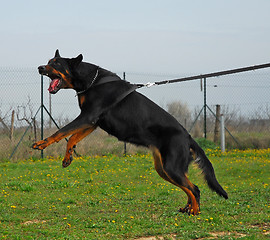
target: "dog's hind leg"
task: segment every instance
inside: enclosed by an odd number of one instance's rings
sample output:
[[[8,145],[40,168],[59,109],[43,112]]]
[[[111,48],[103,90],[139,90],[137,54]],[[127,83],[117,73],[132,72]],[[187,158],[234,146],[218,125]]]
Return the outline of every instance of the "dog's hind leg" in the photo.
[[[200,191],[198,187],[194,184],[190,182],[186,175],[185,176],[185,181],[189,187],[190,186],[195,192],[195,195],[191,192],[192,193],[188,192],[191,190],[184,188],[186,187],[181,187],[182,190],[186,193],[188,197],[188,201],[185,207],[184,208],[180,208],[179,211],[180,212],[184,213],[189,212],[194,210],[190,210],[192,205],[192,194],[193,194],[197,203],[199,209],[200,211]],[[197,157],[196,153],[191,149],[190,150],[190,157],[193,159],[190,159],[190,161],[195,160]],[[196,198],[195,196],[196,195]]]
[[[69,139],[67,145],[66,153],[62,163],[63,168],[64,167],[68,167],[71,163],[73,159],[72,155],[76,146],[76,144],[88,135],[95,130],[96,127],[94,126],[92,127],[83,129],[72,135]]]
[[[186,213],[195,215],[199,214],[200,208],[200,192],[198,187],[190,182],[183,170],[184,169],[179,169],[179,165],[178,167],[171,164],[173,161],[171,161],[167,158],[166,160],[167,164],[164,165],[164,162],[160,152],[156,147],[151,146],[150,148],[153,152],[154,161],[155,165],[155,168],[159,175],[165,180],[177,186],[183,190],[187,195],[188,197],[188,201],[187,205],[183,208],[180,208],[179,212],[188,212]],[[170,163],[170,164],[168,164],[168,159]]]
[[[183,213],[187,212],[187,213],[191,214],[196,215],[200,213],[200,191],[198,187],[190,182],[188,178],[185,175],[185,180],[183,180],[187,183],[187,187],[181,186],[180,187],[187,195],[188,196],[188,200],[187,204],[184,208],[180,208],[179,211]]]
[[[182,162],[180,161],[185,161],[185,156],[179,156],[175,159],[169,158],[167,157],[165,162],[163,166],[164,171],[168,176],[173,181],[175,185],[179,187],[186,193],[188,197],[188,201],[186,206],[184,208],[180,208],[179,212],[186,212],[190,214],[196,215],[200,213],[200,191],[198,187],[192,183],[190,181],[187,177],[185,173],[187,169],[185,169],[185,166],[177,165]],[[174,164],[176,163],[176,160],[178,164]]]
[[[160,177],[161,177],[165,180],[173,184],[175,184],[167,175],[164,171],[163,166],[161,154],[159,150],[155,147],[153,146],[149,146],[150,150],[152,150],[153,154],[155,168]]]

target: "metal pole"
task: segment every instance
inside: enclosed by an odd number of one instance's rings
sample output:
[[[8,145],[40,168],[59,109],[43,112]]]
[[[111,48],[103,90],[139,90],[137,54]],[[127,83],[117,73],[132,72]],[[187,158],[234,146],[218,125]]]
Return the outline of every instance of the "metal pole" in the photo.
[[[126,156],[127,152],[126,142],[124,142],[124,156]],[[123,72],[123,80],[126,80],[126,74],[127,73]]]
[[[206,95],[206,78],[204,78],[204,137],[206,140],[207,136],[207,131],[206,126],[207,128],[206,119],[206,112],[207,108]]]
[[[41,75],[41,140],[43,140],[44,131],[43,127],[44,123],[44,119],[43,110],[44,106],[43,95],[43,75]],[[41,151],[41,159],[45,158],[44,157],[44,154],[42,149]]]
[[[52,106],[51,99],[51,95],[49,92],[49,112],[51,116],[52,114]],[[49,128],[53,127],[51,126],[52,124],[52,120],[50,117],[49,124]]]
[[[222,114],[220,117],[220,129],[221,145],[221,152],[225,152],[225,130],[224,117]]]

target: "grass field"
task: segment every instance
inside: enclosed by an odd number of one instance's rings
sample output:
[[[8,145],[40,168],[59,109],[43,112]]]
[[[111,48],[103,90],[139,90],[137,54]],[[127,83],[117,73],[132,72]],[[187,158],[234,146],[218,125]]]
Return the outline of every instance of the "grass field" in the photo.
[[[187,200],[184,192],[160,178],[155,171],[151,155],[141,155],[122,157],[111,156],[78,158],[66,169],[61,168],[61,159],[50,158],[43,160],[25,160],[14,163],[4,162],[0,163],[0,239],[7,239],[172,239],[270,239],[270,149],[265,150],[247,150],[243,151],[235,150],[223,154],[218,150],[208,150],[207,153],[214,166],[218,180],[229,194],[229,199],[225,200],[209,190],[197,168],[191,167],[189,174],[190,179],[201,188],[201,214],[197,216],[190,216],[177,212],[178,208],[184,206]]]

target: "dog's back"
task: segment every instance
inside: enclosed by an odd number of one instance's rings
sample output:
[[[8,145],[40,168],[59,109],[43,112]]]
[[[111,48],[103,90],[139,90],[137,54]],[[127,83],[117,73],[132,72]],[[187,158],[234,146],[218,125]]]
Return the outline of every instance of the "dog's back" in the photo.
[[[149,99],[143,95],[135,91],[134,91],[110,110],[100,116],[98,123],[100,127],[110,134],[116,136],[119,140],[129,142],[147,147],[153,145],[160,148],[164,142],[168,142],[171,136],[180,134],[186,137],[189,135],[185,129],[180,125],[178,121],[167,112]]]

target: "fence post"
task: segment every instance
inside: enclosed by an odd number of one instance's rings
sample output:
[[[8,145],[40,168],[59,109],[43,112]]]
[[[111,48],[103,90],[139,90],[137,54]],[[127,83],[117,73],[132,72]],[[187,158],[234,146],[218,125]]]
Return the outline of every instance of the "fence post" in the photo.
[[[214,143],[217,143],[218,141],[219,130],[220,126],[219,128],[220,124],[219,122],[220,120],[220,105],[216,105],[216,113],[214,133]]]
[[[43,110],[44,106],[43,95],[43,75],[41,75],[41,140],[43,140],[44,131],[43,127],[44,123],[44,119]],[[41,151],[41,159],[45,158],[44,157],[44,154],[42,149]]]
[[[206,94],[206,78],[204,78],[204,137],[206,140],[207,136],[207,125],[206,120],[207,122],[206,111],[207,107]]]
[[[127,154],[126,142],[124,142],[124,156],[128,155]],[[123,80],[126,80],[126,74],[127,73],[123,72]]]
[[[13,143],[14,128],[14,122],[15,116],[15,112],[13,109],[12,114],[11,120],[10,135],[10,139]]]
[[[221,145],[221,152],[225,152],[225,129],[224,118],[223,113],[220,117],[220,129]]]
[[[49,112],[51,116],[52,114],[52,103],[51,94],[49,94]],[[53,127],[52,126],[52,120],[53,119],[49,118],[49,128]]]

